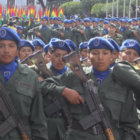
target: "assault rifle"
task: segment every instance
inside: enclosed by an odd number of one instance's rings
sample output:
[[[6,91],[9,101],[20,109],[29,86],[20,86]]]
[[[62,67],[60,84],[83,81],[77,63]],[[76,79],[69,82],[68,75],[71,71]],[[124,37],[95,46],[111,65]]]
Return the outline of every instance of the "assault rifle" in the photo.
[[[0,125],[0,138],[4,137],[6,134],[15,128],[18,128],[19,132],[21,136],[22,140],[30,140],[27,134],[23,123],[19,115],[16,110],[12,101],[9,95],[2,84],[0,82],[0,111],[6,120],[1,124]]]
[[[36,65],[38,68],[42,73],[43,77],[47,78],[48,77],[52,76],[54,74],[50,73],[52,72],[48,70],[44,61],[44,59],[42,55],[42,52],[40,51],[38,51],[36,52],[24,59],[21,63],[23,64],[32,65]]]
[[[83,70],[80,61],[80,56],[77,52],[73,52],[63,57],[63,61],[66,63],[69,63],[70,65],[71,70],[75,73],[75,75],[79,77],[83,84],[86,90],[86,93],[85,100],[88,106],[89,110],[91,114],[80,120],[79,121],[80,124],[84,130],[87,130],[88,128],[92,128],[93,132],[96,134],[98,133],[98,129],[101,125],[101,131],[102,129],[105,133],[105,136],[106,134],[108,140],[115,140],[111,127],[111,126],[105,111],[100,99],[98,92],[98,87],[95,85],[93,80],[92,79],[88,79]]]

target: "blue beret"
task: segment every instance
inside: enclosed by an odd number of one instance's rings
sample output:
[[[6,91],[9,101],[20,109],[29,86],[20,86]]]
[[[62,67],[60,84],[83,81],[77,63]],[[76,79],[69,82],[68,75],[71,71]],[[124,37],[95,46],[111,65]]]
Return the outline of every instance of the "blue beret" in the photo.
[[[102,37],[93,37],[95,38],[91,38],[88,42],[88,48],[89,50],[96,49],[108,49],[112,51],[114,51],[114,48],[112,44],[106,39]]]
[[[88,48],[88,42],[81,42],[79,46],[79,50],[81,50],[87,48]]]
[[[58,20],[59,18],[58,17],[54,17],[54,20]]]
[[[109,21],[105,20],[104,23],[105,24],[109,24]]]
[[[64,23],[66,23],[70,24],[71,23],[70,20],[66,19],[65,18]]]
[[[33,39],[32,44],[35,46],[33,47],[37,46],[41,46],[42,48],[46,45],[45,44],[41,39]]]
[[[120,22],[125,22],[126,24],[127,20],[128,19],[120,19]]]
[[[93,17],[92,22],[96,22],[97,23],[98,22],[96,18],[94,18]]]
[[[139,20],[136,18],[134,18],[131,20],[137,22]]]
[[[53,18],[51,17],[49,17],[49,20],[53,20]]]
[[[41,19],[41,20],[45,20],[44,19],[48,21],[48,17],[47,16],[43,16]]]
[[[70,18],[75,18],[75,16],[73,15],[71,15]]]
[[[116,41],[114,39],[110,38],[108,39],[109,41],[114,47],[119,53],[120,51],[120,47]]]
[[[132,39],[129,39],[125,40],[122,44],[122,45],[120,49],[121,51],[127,48],[129,49],[133,49],[138,52],[138,53],[140,57],[140,45],[136,40]]]
[[[51,46],[53,45],[51,43],[54,41],[58,40],[58,38],[51,38],[50,42],[49,43],[50,47]]]
[[[17,33],[17,32],[10,28],[6,27],[0,27],[0,40],[11,40],[16,42],[17,44],[20,43],[20,38]]]
[[[22,47],[30,47],[34,52],[34,47],[31,42],[30,42],[27,40],[22,39],[19,45],[20,50]]]
[[[104,21],[104,19],[100,18],[99,17],[99,21]]]
[[[60,21],[61,21],[61,17],[57,17],[57,20]]]
[[[23,30],[25,29],[21,26],[18,26],[17,29]]]
[[[75,51],[77,47],[76,48],[76,44],[72,41],[73,40],[68,39],[64,40],[70,48],[71,48]]]
[[[59,39],[55,39],[57,40],[51,42],[52,46],[49,47],[49,50],[52,51],[56,50],[57,49],[66,50],[68,53],[71,52],[71,48],[69,47],[65,41]]]
[[[131,23],[132,21],[132,19],[130,19],[129,18],[128,23]]]
[[[77,22],[73,19],[72,18],[71,23],[75,23]]]
[[[91,21],[90,18],[84,18],[84,22],[90,22]]]
[[[51,44],[48,44],[44,46],[44,52],[47,53],[49,49],[50,45]]]
[[[77,20],[80,22],[81,22],[81,19],[77,18],[74,19]]]

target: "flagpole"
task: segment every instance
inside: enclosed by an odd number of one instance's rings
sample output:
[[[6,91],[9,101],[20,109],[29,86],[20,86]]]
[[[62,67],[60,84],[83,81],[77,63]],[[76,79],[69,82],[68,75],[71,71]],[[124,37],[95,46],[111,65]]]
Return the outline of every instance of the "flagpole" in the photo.
[[[131,0],[129,2],[129,18],[131,18]]]
[[[106,0],[106,19],[108,16],[108,0]]]
[[[123,17],[125,17],[125,7],[126,1],[124,0],[124,8],[123,13]]]
[[[119,0],[117,0],[117,8],[116,17],[119,17]]]
[[[113,0],[112,5],[112,17],[114,17],[114,0]]]
[[[136,0],[136,16],[135,16],[137,19],[138,13],[137,15],[138,9],[138,0]]]

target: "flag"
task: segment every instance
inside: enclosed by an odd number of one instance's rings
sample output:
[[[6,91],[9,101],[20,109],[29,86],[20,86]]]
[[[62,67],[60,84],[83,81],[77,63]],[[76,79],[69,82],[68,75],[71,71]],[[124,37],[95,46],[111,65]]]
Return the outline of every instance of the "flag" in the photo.
[[[0,7],[0,16],[2,16],[2,10],[3,12],[2,6],[1,4]]]
[[[59,10],[58,16],[60,17],[64,17],[63,9],[61,7]]]
[[[51,13],[51,17],[57,17],[57,15],[54,7]]]

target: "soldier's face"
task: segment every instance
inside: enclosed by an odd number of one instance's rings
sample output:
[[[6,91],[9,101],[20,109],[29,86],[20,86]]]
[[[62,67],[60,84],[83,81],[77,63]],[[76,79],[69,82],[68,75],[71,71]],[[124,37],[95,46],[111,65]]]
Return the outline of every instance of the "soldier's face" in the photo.
[[[52,65],[55,69],[60,70],[64,68],[65,64],[62,59],[63,56],[67,55],[67,51],[58,49],[57,49],[50,55],[50,59],[52,63]]]
[[[58,24],[58,20],[54,20],[54,24]]]
[[[111,63],[112,59],[112,54],[110,50],[106,49],[92,49],[89,53],[89,58],[91,61],[92,66],[97,70],[100,71],[106,71],[109,67]]]
[[[80,51],[80,55],[83,59],[86,58],[87,58],[88,54],[88,50],[89,49],[85,48]]]
[[[47,23],[47,20],[45,19],[44,18],[41,22],[44,27]]]
[[[112,63],[114,63],[116,59],[117,59],[119,54],[117,50],[116,49],[113,53],[112,51]]]
[[[137,21],[139,22],[137,22],[140,27],[140,20]]]
[[[23,32],[23,30],[19,29],[17,29],[17,33],[20,34],[24,33]]]
[[[66,23],[64,25],[65,28],[69,28],[70,26],[70,24]]]
[[[18,55],[21,60],[23,60],[34,52],[32,50],[31,47],[27,47],[29,46],[25,47],[27,46],[23,47],[19,50]]]
[[[95,27],[98,25],[96,24],[98,23],[94,22],[91,24]]]
[[[126,23],[125,22],[121,22],[121,27],[127,26],[126,25]]]
[[[108,30],[109,30],[110,33],[115,33],[116,32],[116,28],[112,26],[110,26]]]
[[[17,50],[17,45],[14,41],[8,40],[1,40],[0,43],[0,63],[6,65],[10,63],[14,60],[17,55],[18,49]]]
[[[39,46],[35,46],[35,52],[39,51],[43,52],[43,47]]]
[[[90,22],[84,22],[84,26],[87,27],[89,27],[91,25]]]
[[[122,51],[121,51],[119,55],[119,58],[122,60],[128,61],[128,62],[133,64],[135,59],[139,57],[139,54],[137,53],[138,52],[133,49],[126,49]]]
[[[104,29],[108,29],[109,25],[108,27],[108,24],[105,24],[103,25]]]

